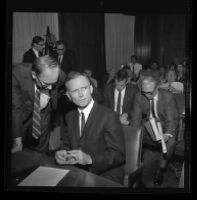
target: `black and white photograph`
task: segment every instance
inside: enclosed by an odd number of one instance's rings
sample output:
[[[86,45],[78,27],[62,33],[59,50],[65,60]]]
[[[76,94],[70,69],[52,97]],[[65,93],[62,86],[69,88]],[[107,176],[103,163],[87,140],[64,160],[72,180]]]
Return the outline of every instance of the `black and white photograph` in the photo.
[[[191,134],[192,42],[192,4],[190,0],[173,1],[147,1],[120,1],[107,3],[103,0],[93,2],[82,1],[66,3],[62,2],[53,6],[56,2],[46,4],[35,1],[18,4],[8,0],[6,18],[6,60],[5,64],[6,78],[5,106],[4,157],[4,191],[19,192],[27,191],[67,193],[124,194],[130,195],[153,194],[191,194]]]

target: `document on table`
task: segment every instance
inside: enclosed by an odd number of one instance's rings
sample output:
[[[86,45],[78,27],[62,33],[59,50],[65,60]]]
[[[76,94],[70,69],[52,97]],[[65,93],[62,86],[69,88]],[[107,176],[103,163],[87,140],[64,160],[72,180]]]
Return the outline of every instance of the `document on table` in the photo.
[[[40,166],[21,182],[17,185],[20,186],[56,186],[57,184],[70,170],[62,169],[55,168],[49,167]]]

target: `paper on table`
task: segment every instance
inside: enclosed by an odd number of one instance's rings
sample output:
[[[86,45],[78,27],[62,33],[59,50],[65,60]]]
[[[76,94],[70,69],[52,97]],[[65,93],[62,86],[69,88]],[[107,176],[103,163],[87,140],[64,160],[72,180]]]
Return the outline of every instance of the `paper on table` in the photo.
[[[20,183],[19,182],[18,186],[56,186],[57,184],[70,170],[63,169],[59,169],[50,167],[39,167],[34,171]]]

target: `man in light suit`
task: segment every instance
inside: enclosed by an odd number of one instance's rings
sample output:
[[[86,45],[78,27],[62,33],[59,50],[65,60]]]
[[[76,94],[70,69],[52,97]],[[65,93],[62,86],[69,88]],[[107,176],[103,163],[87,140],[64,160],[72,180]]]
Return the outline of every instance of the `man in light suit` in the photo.
[[[159,163],[153,180],[156,185],[162,184],[163,180],[163,174],[166,169],[168,163],[174,151],[176,143],[176,137],[178,121],[178,114],[176,104],[174,97],[172,93],[159,88],[159,78],[151,71],[147,71],[144,75],[141,82],[141,93],[138,93],[134,101],[133,111],[131,114],[131,125],[135,127],[143,127],[145,122],[149,121],[151,113],[158,117],[157,119],[161,124],[163,131],[162,136],[165,142],[167,149],[167,155],[162,154],[161,146],[161,141],[153,141],[151,137],[148,132],[144,130],[144,136],[143,140],[146,144],[150,144],[153,148],[158,150],[161,154],[161,158],[159,159]],[[144,154],[144,158],[147,162],[154,157],[147,154],[147,158]],[[154,111],[151,111],[150,106],[151,100],[155,106]]]
[[[41,56],[43,56],[43,51],[45,47],[44,39],[43,38],[39,36],[34,36],[36,37],[33,37],[31,46],[33,46],[26,52],[25,53],[23,57],[23,61],[21,62],[26,63],[33,63],[35,59]]]
[[[24,63],[18,64],[13,67],[12,76],[12,129],[13,145],[12,152],[20,151],[24,148],[32,149],[43,153],[47,153],[49,149],[49,142],[51,126],[51,116],[52,112],[56,110],[57,106],[57,100],[58,96],[60,96],[64,89],[64,85],[65,75],[59,68],[57,61],[48,56],[38,57],[34,62],[33,65],[29,63]],[[36,138],[33,135],[33,114],[35,106],[35,95],[36,91],[40,91],[40,98],[39,102],[40,106],[41,126],[41,133],[40,137]]]
[[[66,164],[73,165],[77,165],[91,172],[102,176],[117,182],[123,183],[124,175],[125,152],[124,135],[122,127],[116,114],[112,111],[94,101],[91,95],[93,89],[87,76],[78,72],[70,72],[66,78],[67,97],[77,106],[77,109],[70,112],[66,115],[66,119],[67,129],[63,137],[64,139],[60,150],[56,152],[55,157],[58,164],[62,165]]]
[[[133,107],[133,103],[135,96],[139,90],[137,86],[131,83],[128,83],[128,75],[126,71],[122,69],[116,73],[114,80],[115,78],[115,82],[110,84],[105,87],[103,95],[104,99],[104,103],[103,104],[116,112],[117,112],[118,102],[118,92],[122,92],[121,93],[120,110],[118,114],[120,118],[121,123],[125,125],[128,125],[130,121],[131,114]]]

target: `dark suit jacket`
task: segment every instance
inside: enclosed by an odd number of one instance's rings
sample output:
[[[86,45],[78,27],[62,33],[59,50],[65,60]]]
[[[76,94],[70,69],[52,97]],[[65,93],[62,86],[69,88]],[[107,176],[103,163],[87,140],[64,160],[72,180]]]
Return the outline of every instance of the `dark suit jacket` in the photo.
[[[130,119],[131,116],[131,114],[133,107],[133,103],[135,96],[139,90],[137,86],[130,83],[129,82],[126,86],[125,94],[123,102],[122,113],[127,113]],[[113,110],[114,110],[114,99],[115,83],[108,84],[105,88],[103,96],[104,96],[104,102],[103,104]]]
[[[33,48],[30,49],[26,52],[25,53],[23,57],[23,61],[21,62],[26,63],[33,63],[33,61],[37,58],[33,50],[31,49]]]
[[[68,74],[70,71],[74,70],[77,70],[77,62],[75,54],[71,50],[67,49],[66,50],[64,53],[61,65],[61,69],[66,73],[64,74]],[[58,59],[58,55],[56,58]]]
[[[164,134],[165,133],[169,133],[173,135],[175,135],[178,122],[178,113],[176,104],[174,96],[172,93],[163,89],[159,89],[158,92],[157,112],[162,124]],[[136,96],[134,103],[134,107],[131,120],[131,125],[134,126],[138,127],[142,125],[143,121],[149,120],[148,119],[148,117],[150,113],[150,105],[149,101],[145,96],[138,93]]]
[[[62,148],[68,150],[80,149],[84,152],[90,155],[92,159],[92,164],[87,168],[90,172],[101,175],[118,182],[123,183],[124,173],[125,151],[124,135],[122,127],[118,118],[116,114],[107,108],[95,102],[90,113],[84,129],[83,135],[80,138],[79,133],[79,121],[78,111],[74,110],[68,113],[66,117],[67,130],[64,136],[64,142]]]
[[[12,76],[12,134],[13,138],[20,137],[26,137],[31,135],[32,121],[34,102],[34,92],[35,94],[34,84],[31,73],[32,69],[32,64],[26,63],[22,63],[14,66],[13,65]],[[40,137],[41,146],[40,147],[38,143],[36,146],[38,145],[40,150],[42,149],[42,145],[46,146],[49,139],[48,132],[49,132],[50,120],[50,115],[51,111],[56,109],[57,107],[57,100],[59,91],[58,90],[64,83],[64,77],[65,75],[61,73],[61,74],[58,82],[56,88],[52,89],[50,93],[51,98],[47,107],[42,112],[43,116],[42,124],[46,129],[43,131],[47,132]]]

